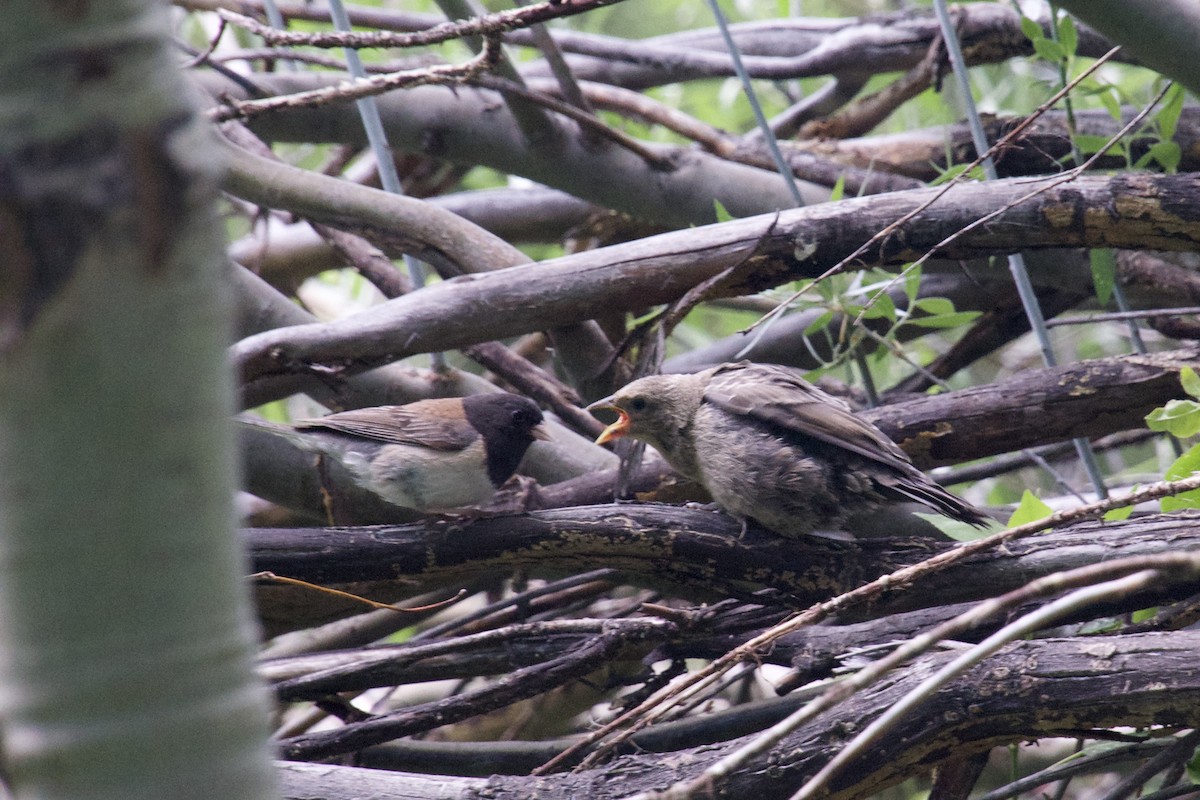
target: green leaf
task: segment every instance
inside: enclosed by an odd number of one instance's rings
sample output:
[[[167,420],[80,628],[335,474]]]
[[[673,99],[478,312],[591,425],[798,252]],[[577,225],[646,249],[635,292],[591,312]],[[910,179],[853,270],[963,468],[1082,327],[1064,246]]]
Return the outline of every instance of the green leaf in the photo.
[[[1182,387],[1186,393],[1195,398],[1200,399],[1200,376],[1190,367],[1184,366],[1180,373],[1180,379]]]
[[[1131,504],[1126,506],[1118,507],[1110,510],[1103,515],[1103,520],[1111,522],[1122,521],[1130,517],[1134,509]]]
[[[939,314],[953,313],[955,309],[952,301],[944,297],[930,297],[917,300],[913,303],[914,309],[920,310],[932,315]]]
[[[1200,404],[1192,400],[1171,400],[1164,406],[1156,409],[1146,416],[1146,423],[1151,430],[1168,432],[1180,438],[1186,438],[1200,433]]]
[[[1114,252],[1110,249],[1094,249],[1089,252],[1094,289],[1100,305],[1105,306],[1109,303],[1115,283],[1116,273],[1116,262]]]
[[[1144,609],[1140,609],[1134,612],[1131,617],[1131,621],[1136,624],[1150,620],[1158,613],[1158,607],[1151,607]]]
[[[942,171],[934,180],[929,183],[930,186],[937,186],[951,181],[965,174],[970,178],[974,180],[983,180],[985,177],[981,166],[977,166],[971,169],[969,173],[967,172],[968,164],[957,164],[949,167]]]
[[[1184,453],[1170,465],[1164,474],[1165,479],[1171,481],[1189,477],[1200,469],[1200,444],[1196,444]]]
[[[1025,490],[1020,502],[1007,522],[1007,527],[1014,527],[1047,518],[1053,514],[1053,510],[1045,503],[1028,490]]]
[[[922,270],[920,266],[911,268],[906,267],[904,274],[904,290],[909,303],[911,307],[915,303],[920,289],[922,273]]]
[[[287,424],[292,421],[292,417],[288,403],[284,400],[276,400],[253,409],[255,411],[268,421],[283,424]]]
[[[717,222],[727,222],[736,219],[728,211],[718,199],[714,199],[713,201]]]
[[[1177,480],[1188,477],[1200,469],[1200,445],[1195,445],[1176,460],[1167,470],[1164,477],[1168,480]],[[1163,497],[1160,502],[1160,507],[1164,513],[1178,510],[1200,508],[1200,488],[1174,496]]]
[[[913,511],[913,515],[927,522],[949,538],[958,541],[971,541],[982,538],[995,532],[995,529],[987,530],[981,530],[965,523],[950,519],[939,514]]]
[[[1110,115],[1113,120],[1119,122],[1122,118],[1122,112],[1120,99],[1116,91],[1107,90],[1097,93],[1098,99]]]
[[[1073,55],[1076,53],[1078,40],[1077,34],[1072,17],[1065,14],[1058,19],[1056,28],[1059,42],[1067,55]]]
[[[887,293],[879,292],[871,298],[870,302],[866,306],[862,316],[866,319],[874,319],[885,318],[893,322],[897,320],[897,314],[895,305],[891,297]]]
[[[978,311],[965,311],[944,314],[940,314],[921,317],[910,317],[908,321],[920,327],[938,329],[952,328],[967,324],[983,314]]]
[[[1076,144],[1082,153],[1087,154],[1093,154],[1098,152],[1107,147],[1106,154],[1112,155],[1116,153],[1118,148],[1117,143],[1110,143],[1109,137],[1096,135],[1078,134],[1075,137]]]
[[[808,336],[826,327],[834,316],[834,312],[830,310],[826,310],[804,329],[804,335]]]
[[[1039,23],[1033,19],[1028,17],[1022,16],[1020,19],[1020,26],[1023,33],[1032,43],[1045,38],[1043,30]]]
[[[829,202],[836,202],[842,200],[845,195],[845,177],[844,173],[838,176],[831,191]]]
[[[1066,51],[1060,43],[1044,38],[1033,41],[1034,50],[1042,59],[1052,62],[1059,62],[1066,58]]]
[[[1165,142],[1174,139],[1176,133],[1178,120],[1182,110],[1185,94],[1182,86],[1178,84],[1173,84],[1166,94],[1161,108],[1155,115],[1155,120],[1157,124],[1159,134]]]
[[[1182,157],[1180,145],[1173,141],[1160,141],[1150,146],[1147,154],[1162,167],[1165,172],[1172,173],[1176,172]]]
[[[1190,779],[1193,784],[1200,783],[1200,749],[1198,749],[1187,763],[1187,772]]]

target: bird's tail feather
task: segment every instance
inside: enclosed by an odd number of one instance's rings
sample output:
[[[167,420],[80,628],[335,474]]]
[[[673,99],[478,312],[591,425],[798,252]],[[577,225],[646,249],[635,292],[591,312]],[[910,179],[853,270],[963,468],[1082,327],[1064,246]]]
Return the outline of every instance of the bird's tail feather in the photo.
[[[989,515],[939,486],[931,482],[916,483],[902,480],[888,486],[892,491],[901,496],[925,505],[946,516],[979,527],[984,526],[994,521]]]

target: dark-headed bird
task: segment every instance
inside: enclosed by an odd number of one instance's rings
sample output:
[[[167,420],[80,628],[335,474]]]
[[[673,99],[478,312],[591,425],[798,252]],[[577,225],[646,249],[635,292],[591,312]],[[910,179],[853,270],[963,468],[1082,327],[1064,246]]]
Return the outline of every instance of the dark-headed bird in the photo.
[[[431,514],[484,505],[516,471],[529,446],[536,440],[548,438],[540,409],[532,400],[510,393],[486,393],[460,398],[430,399],[397,406],[380,406],[351,410],[296,423],[285,435],[299,447],[337,460],[349,470],[360,485],[396,505]]]

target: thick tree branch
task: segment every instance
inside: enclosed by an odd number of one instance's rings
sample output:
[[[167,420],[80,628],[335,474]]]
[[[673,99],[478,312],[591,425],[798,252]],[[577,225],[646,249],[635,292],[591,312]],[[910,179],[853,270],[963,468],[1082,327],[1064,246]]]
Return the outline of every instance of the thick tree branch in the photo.
[[[1092,729],[1125,726],[1196,727],[1200,722],[1200,678],[1192,667],[1200,635],[1191,632],[1090,637],[1086,639],[1047,639],[1013,644],[948,686],[884,742],[876,744],[862,760],[872,768],[852,769],[834,781],[833,799],[864,798],[906,778],[921,774],[953,752],[957,757],[1038,736],[1073,735]],[[918,659],[893,681],[864,692],[788,737],[782,745],[713,788],[732,796],[751,796],[768,800],[786,798],[843,746],[844,732],[862,727],[955,654],[938,654]],[[723,744],[692,749],[668,759],[659,754],[621,756],[607,766],[544,778],[494,776],[486,782],[489,797],[555,800],[585,796],[599,800],[614,799],[693,777],[744,741],[738,738]],[[343,797],[333,787],[356,777],[355,790],[398,791],[418,776],[322,766],[281,765],[286,798]],[[429,796],[448,799],[480,787],[478,779],[457,778]]]
[[[612,312],[674,301],[694,286],[736,264],[745,264],[744,277],[722,288],[729,295],[751,293],[792,280],[817,277],[893,221],[930,201],[939,188],[848,200],[661,235],[552,260],[441,283],[328,325],[296,327],[253,336],[235,346],[235,360],[245,381],[295,372],[317,365],[351,373],[410,355],[535,331]],[[970,258],[1031,248],[1063,246],[1193,248],[1200,244],[1200,175],[1142,175],[1079,179],[1020,202],[987,225],[977,227],[947,245],[938,255],[951,258]],[[941,242],[949,231],[956,231],[1007,204],[1017,202],[1039,184],[1037,180],[1013,179],[956,187],[890,237],[865,251],[860,265],[908,263]]]
[[[376,716],[335,729],[292,737],[280,744],[284,756],[300,760],[319,758],[353,751],[362,747],[423,731],[511,704],[515,701],[536,695],[601,668],[608,662],[619,657],[636,659],[647,652],[670,624],[660,620],[645,619],[636,621],[610,621],[603,624],[602,633],[552,659],[515,670],[482,689]]]
[[[1077,362],[1064,367],[1024,370],[1001,382],[948,393],[923,397],[860,412],[903,446],[917,464],[925,467],[965,460],[1073,438],[1098,436],[1144,426],[1144,416],[1169,400],[1183,397],[1178,375],[1184,367],[1200,368],[1200,350],[1186,349],[1144,355],[1131,355]]]
[[[576,508],[478,520],[460,529],[437,524],[362,528],[252,529],[244,533],[255,569],[320,583],[403,580],[413,594],[436,587],[458,587],[478,577],[522,569],[535,576],[552,577],[602,566],[618,569],[627,581],[668,591],[699,602],[730,597],[802,608],[860,586],[867,581],[955,547],[953,542],[924,539],[867,539],[838,543],[816,537],[789,540],[755,529],[739,540],[740,524],[720,513],[667,506],[627,504]],[[921,592],[900,592],[872,606],[872,613],[975,600],[1013,589],[1036,577],[1101,559],[1200,547],[1200,535],[1194,515],[1175,514],[1113,523],[1082,523],[1031,539],[1009,543],[1004,551],[981,554],[920,580]]]
[[[956,164],[970,163],[977,157],[966,122],[953,125],[905,131],[898,133],[842,140],[826,139],[791,144],[788,148],[813,153],[864,169],[869,166],[927,181],[936,179],[941,172]],[[1078,110],[1074,112],[1074,130],[1069,128],[1066,112],[1054,110],[1044,113],[1018,138],[996,156],[996,166],[1001,177],[1061,172],[1064,160],[1070,158],[1072,136],[1084,135],[1110,139],[1137,113],[1138,109],[1125,107],[1119,120],[1102,110]],[[1200,167],[1200,108],[1186,105],[1181,112],[1174,138],[1181,150],[1180,171],[1194,171]],[[1117,169],[1144,156],[1155,140],[1135,136],[1129,143],[1129,154],[1104,155],[1096,164],[1097,169]],[[997,142],[1023,121],[1023,117],[1003,116],[984,119],[988,142]]]

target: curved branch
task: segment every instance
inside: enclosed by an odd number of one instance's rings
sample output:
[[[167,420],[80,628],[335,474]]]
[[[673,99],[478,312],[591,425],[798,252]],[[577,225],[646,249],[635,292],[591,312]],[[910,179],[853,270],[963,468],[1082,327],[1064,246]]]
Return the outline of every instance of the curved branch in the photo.
[[[885,741],[876,744],[862,759],[872,769],[850,770],[834,783],[831,797],[838,800],[860,799],[924,772],[952,753],[959,757],[1008,743],[1096,728],[1127,726],[1196,727],[1200,722],[1200,675],[1193,667],[1200,633],[1178,632],[1016,642],[948,686]],[[731,796],[786,798],[841,748],[846,730],[857,730],[955,655],[951,653],[920,658],[893,681],[869,690],[797,731],[775,749],[713,788]],[[561,800],[577,797],[611,800],[692,778],[746,740],[739,740],[687,750],[670,759],[656,754],[622,756],[602,767],[545,778],[494,776],[486,781],[488,796],[496,799]],[[356,778],[355,789],[389,793],[411,784],[418,776],[323,765],[319,768],[288,764],[280,767],[286,798],[330,796],[334,785]],[[450,798],[483,786],[479,779],[453,778],[429,797]]]
[[[544,578],[603,565],[620,570],[626,581],[669,591],[702,602],[726,596],[801,608],[858,587],[871,579],[953,548],[954,542],[925,539],[865,539],[838,543],[814,536],[788,540],[755,528],[739,540],[740,524],[725,515],[707,511],[657,505],[620,504],[547,511],[478,520],[460,529],[437,523],[363,528],[251,529],[243,532],[255,569],[318,583],[343,583],[402,579],[413,594],[439,586],[460,586],[479,576],[502,574],[518,568]],[[1030,539],[1011,542],[1001,551],[980,554],[920,580],[921,592],[898,591],[871,606],[871,614],[981,599],[1021,586],[1036,577],[1105,558],[1163,552],[1200,546],[1195,514],[1171,514],[1114,523],[1081,523]]]
[[[537,695],[601,668],[618,657],[637,659],[646,654],[673,626],[662,620],[605,620],[601,632],[555,658],[513,671],[484,688],[353,722],[336,729],[295,736],[280,742],[280,750],[285,756],[296,760],[314,759],[350,752],[363,747],[423,731],[509,705],[515,701]]]
[[[575,321],[676,300],[694,286],[736,265],[739,273],[721,286],[723,295],[748,294],[793,280],[820,276],[896,220],[933,201],[941,188],[908,191],[814,206],[650,237],[633,242],[431,286],[336,323],[267,332],[237,344],[234,356],[245,381],[302,370],[315,363],[354,372],[411,355],[540,330]],[[1069,184],[1052,186],[1053,180],[1012,179],[954,187],[889,236],[865,250],[857,266],[902,264],[914,260],[942,242],[947,231],[956,231],[1015,202],[986,225],[977,225],[943,247],[940,257],[969,258],[1036,248],[1072,246],[1183,249],[1200,247],[1200,175],[1137,175],[1082,178]],[[1051,186],[1046,192],[1026,198],[1039,185]]]
[[[705,152],[647,142],[644,150],[657,156],[654,163],[613,142],[584,142],[576,122],[549,114],[553,135],[535,145],[528,142],[511,115],[504,108],[504,95],[485,89],[424,86],[375,98],[391,145],[398,150],[424,153],[455,163],[486,166],[568,192],[580,198],[648,220],[679,227],[717,220],[712,198],[717,198],[731,214],[742,217],[795,205],[787,188],[775,171],[734,163]],[[256,133],[269,141],[342,142],[365,144],[365,135],[347,103],[284,111],[254,118],[252,126]],[[263,89],[274,94],[290,94],[338,84],[329,73],[264,74],[257,78]],[[218,76],[202,73],[194,77],[212,96],[243,100],[247,95]],[[827,188],[801,183],[806,203],[820,202],[829,196]]]

